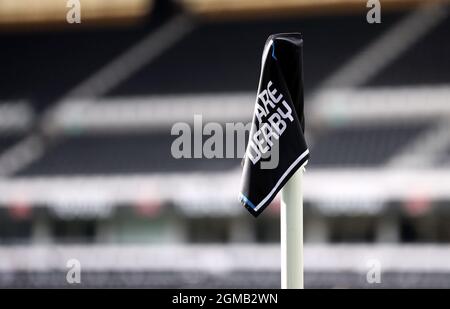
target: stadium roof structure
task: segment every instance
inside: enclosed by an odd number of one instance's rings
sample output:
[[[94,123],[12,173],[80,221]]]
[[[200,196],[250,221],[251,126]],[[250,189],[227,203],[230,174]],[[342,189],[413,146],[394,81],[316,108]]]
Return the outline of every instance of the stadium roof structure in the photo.
[[[67,27],[66,15],[68,11],[74,4],[66,1],[50,0],[42,0],[38,1],[28,0],[4,0],[0,2],[0,29],[36,29],[40,27],[53,26]],[[154,5],[154,0],[129,0],[125,1],[97,0],[82,0],[82,23],[93,25],[93,24],[118,23],[126,21],[135,21],[140,19],[149,14]]]
[[[177,0],[190,12],[197,15],[208,18],[214,18],[233,19],[240,18],[276,16],[301,16],[314,14],[316,15],[346,13],[366,11],[366,3],[358,0],[279,0],[275,2],[268,0]],[[383,0],[383,11],[392,10],[407,9],[424,3],[424,0]],[[432,0],[426,2],[433,3],[446,3],[448,0]]]

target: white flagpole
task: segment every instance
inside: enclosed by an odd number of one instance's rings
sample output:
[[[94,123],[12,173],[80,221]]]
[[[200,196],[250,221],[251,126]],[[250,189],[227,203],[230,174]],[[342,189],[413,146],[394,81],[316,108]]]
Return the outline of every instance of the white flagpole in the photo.
[[[281,212],[280,216],[281,234],[281,285],[282,289],[304,289],[303,272],[303,195],[302,180],[304,168],[302,167],[295,173],[282,189],[281,200]]]

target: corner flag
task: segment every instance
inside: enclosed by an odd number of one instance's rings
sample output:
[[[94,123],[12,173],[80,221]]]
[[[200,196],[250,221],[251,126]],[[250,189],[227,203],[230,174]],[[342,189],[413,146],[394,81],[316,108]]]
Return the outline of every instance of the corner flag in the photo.
[[[304,130],[305,126],[303,110],[303,75],[302,51],[303,41],[299,33],[273,34],[267,39],[263,53],[261,73],[251,129],[244,160],[239,199],[244,206],[256,217],[265,209],[297,170],[306,164],[309,158],[309,151],[304,136]],[[274,164],[267,164],[267,157]]]

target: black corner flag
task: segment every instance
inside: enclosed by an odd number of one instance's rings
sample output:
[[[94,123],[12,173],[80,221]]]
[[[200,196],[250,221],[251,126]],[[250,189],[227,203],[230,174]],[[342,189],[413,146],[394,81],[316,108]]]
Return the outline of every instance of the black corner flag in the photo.
[[[299,33],[273,34],[267,39],[263,53],[261,73],[250,134],[243,163],[243,171],[239,198],[242,204],[256,217],[266,208],[290,178],[298,169],[306,164],[309,158],[309,151],[304,136],[305,124],[303,110],[303,73],[302,52],[303,40]]]

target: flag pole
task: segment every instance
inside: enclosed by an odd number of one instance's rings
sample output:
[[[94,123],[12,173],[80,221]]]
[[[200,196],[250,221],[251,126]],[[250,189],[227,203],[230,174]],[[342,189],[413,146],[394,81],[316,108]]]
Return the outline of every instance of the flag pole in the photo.
[[[303,193],[302,182],[304,166],[295,173],[282,189],[281,200],[281,212],[280,216],[281,236],[281,285],[282,289],[304,289],[303,250]]]

